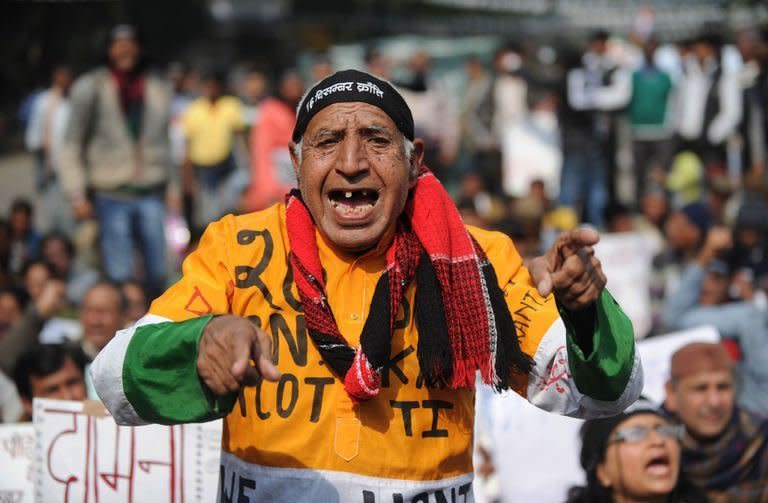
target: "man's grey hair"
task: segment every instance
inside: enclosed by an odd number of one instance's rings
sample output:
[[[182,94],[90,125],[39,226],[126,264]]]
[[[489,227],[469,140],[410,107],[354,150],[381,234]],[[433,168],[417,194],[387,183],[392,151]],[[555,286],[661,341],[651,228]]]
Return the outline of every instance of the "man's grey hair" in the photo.
[[[403,141],[403,149],[404,155],[408,162],[411,162],[414,149],[414,143],[403,135],[402,137]],[[293,152],[297,160],[297,164],[301,165],[302,161],[302,155],[303,137],[293,146]]]

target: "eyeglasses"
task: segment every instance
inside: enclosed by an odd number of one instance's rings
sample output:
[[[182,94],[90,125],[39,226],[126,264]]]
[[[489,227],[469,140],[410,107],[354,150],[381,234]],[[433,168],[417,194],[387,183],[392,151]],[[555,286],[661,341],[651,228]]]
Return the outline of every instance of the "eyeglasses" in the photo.
[[[679,425],[667,424],[658,424],[651,428],[644,426],[633,426],[618,429],[608,443],[623,442],[633,443],[642,441],[646,439],[652,430],[663,437],[678,440],[682,438],[683,432],[683,427]]]

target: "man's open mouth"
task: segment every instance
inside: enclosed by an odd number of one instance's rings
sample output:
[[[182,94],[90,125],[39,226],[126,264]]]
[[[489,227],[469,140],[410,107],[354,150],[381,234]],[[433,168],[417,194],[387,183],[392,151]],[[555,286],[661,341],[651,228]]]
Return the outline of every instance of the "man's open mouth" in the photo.
[[[361,189],[357,190],[331,190],[328,194],[329,201],[335,210],[343,216],[349,218],[363,217],[369,211],[374,207],[378,200],[379,196],[377,190],[367,189]]]

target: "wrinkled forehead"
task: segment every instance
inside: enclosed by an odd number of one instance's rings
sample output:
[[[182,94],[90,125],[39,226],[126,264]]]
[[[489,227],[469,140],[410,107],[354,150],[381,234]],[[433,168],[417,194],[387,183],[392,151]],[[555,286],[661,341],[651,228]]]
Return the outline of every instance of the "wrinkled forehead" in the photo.
[[[393,135],[399,131],[391,117],[381,109],[373,105],[363,102],[344,102],[327,106],[312,117],[303,136],[308,138],[323,132],[336,132],[352,130],[365,130],[378,131]]]

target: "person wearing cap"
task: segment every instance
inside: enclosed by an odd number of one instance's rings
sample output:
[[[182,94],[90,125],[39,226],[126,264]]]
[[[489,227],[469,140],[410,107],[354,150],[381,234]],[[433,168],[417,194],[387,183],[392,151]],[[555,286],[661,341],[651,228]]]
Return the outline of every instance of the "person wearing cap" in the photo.
[[[423,142],[414,137],[413,117],[403,99],[390,83],[356,70],[344,70],[317,83],[300,101],[289,152],[299,185],[285,200],[262,211],[225,218],[208,226],[196,251],[184,262],[182,278],[151,305],[148,315],[117,335],[95,360],[92,371],[97,392],[119,424],[181,423],[225,417],[221,463],[221,500],[229,502],[248,495],[252,500],[311,501],[439,501],[471,497],[475,375],[498,390],[512,389],[545,410],[580,417],[616,414],[637,399],[643,380],[630,322],[604,287],[606,280],[590,247],[599,239],[596,231],[580,229],[559,237],[548,253],[525,267],[512,242],[502,234],[464,226],[447,192],[422,162]]]
[[[589,420],[584,423],[580,430],[581,442],[580,463],[586,474],[586,485],[570,488],[566,503],[610,503],[633,502],[701,503],[707,502],[706,494],[689,481],[681,470],[681,452],[680,439],[682,432],[680,426],[673,423],[648,402],[641,399],[625,411],[615,416]]]
[[[701,250],[682,272],[678,286],[667,297],[664,309],[664,323],[671,330],[683,330],[705,325],[710,325],[717,329],[725,345],[740,364],[734,369],[738,382],[737,397],[740,405],[752,411],[768,415],[768,374],[765,369],[768,358],[768,347],[765,343],[768,338],[768,318],[750,299],[751,286],[739,279],[739,274],[733,274],[725,255],[733,246],[732,232],[726,227],[713,227],[708,233]]]
[[[153,296],[162,292],[166,278],[164,221],[166,194],[170,204],[179,206],[177,174],[173,168],[168,130],[171,107],[171,90],[165,81],[147,72],[142,64],[140,48],[133,26],[121,25],[111,30],[107,49],[108,65],[86,73],[74,83],[71,93],[71,114],[65,130],[60,162],[62,189],[72,205],[76,219],[83,220],[95,216],[99,226],[99,244],[104,271],[111,280],[121,282],[134,276],[134,246],[140,251],[146,284]]]
[[[682,471],[695,483],[707,491],[710,501],[735,503],[744,502],[758,503],[768,501],[768,418],[741,408],[735,404],[733,361],[720,343],[701,343],[695,342],[682,347],[672,355],[669,380],[666,384],[665,409],[686,428],[682,440]]]

